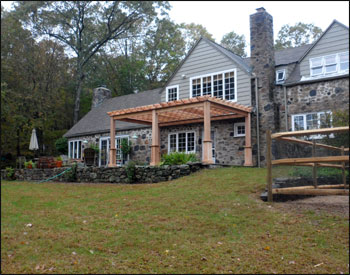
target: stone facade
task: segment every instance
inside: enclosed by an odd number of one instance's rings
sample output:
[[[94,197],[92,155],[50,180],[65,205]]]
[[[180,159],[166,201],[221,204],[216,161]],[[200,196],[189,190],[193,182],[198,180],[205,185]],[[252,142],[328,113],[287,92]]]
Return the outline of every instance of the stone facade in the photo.
[[[91,108],[94,108],[100,105],[103,101],[107,99],[112,98],[112,95],[110,90],[106,88],[102,87],[98,87],[93,90],[93,96],[92,101]]]
[[[75,178],[74,176],[76,182],[112,183],[153,183],[172,180],[183,176],[188,175],[201,169],[201,163],[191,163],[193,164],[168,166],[136,166],[132,182],[129,181],[126,169],[126,167],[115,167],[111,168],[99,167],[81,167],[76,169]],[[17,180],[26,181],[38,181],[45,180],[64,172],[68,167],[63,168],[45,169],[19,169],[15,171],[15,176]],[[73,181],[69,171],[54,179],[54,181],[67,182]],[[1,170],[1,179],[6,181],[6,170]]]
[[[257,13],[250,15],[250,30],[251,52],[251,65],[253,73],[258,79],[258,91],[259,123],[261,163],[263,166],[265,162],[266,142],[266,130],[269,129],[274,132],[276,125],[276,113],[278,113],[274,99],[275,75],[274,45],[273,34],[273,19],[271,15],[266,12],[264,8],[257,9]],[[251,89],[252,93],[253,102],[253,106],[256,106],[255,89]]]
[[[348,76],[337,79],[324,81],[318,81],[313,83],[303,84],[299,84],[294,86],[286,87],[287,97],[287,102],[288,124],[286,128],[285,112],[286,108],[284,97],[284,88],[279,86],[276,90],[276,102],[278,102],[280,111],[279,113],[280,127],[277,131],[292,131],[292,125],[291,116],[297,114],[301,114],[315,112],[342,110],[349,110],[349,78]]]

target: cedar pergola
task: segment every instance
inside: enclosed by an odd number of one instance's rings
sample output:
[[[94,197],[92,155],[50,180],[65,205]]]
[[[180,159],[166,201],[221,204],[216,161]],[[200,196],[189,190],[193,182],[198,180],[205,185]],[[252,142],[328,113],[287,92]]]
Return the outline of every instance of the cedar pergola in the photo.
[[[193,98],[160,103],[108,112],[110,119],[110,139],[111,143],[109,155],[109,167],[116,167],[115,124],[117,120],[134,123],[152,125],[152,134],[151,157],[150,165],[157,165],[160,161],[160,127],[204,122],[203,157],[203,164],[212,164],[212,142],[210,133],[211,125],[211,121],[245,117],[245,166],[252,166],[251,127],[251,108],[235,103],[207,95]]]

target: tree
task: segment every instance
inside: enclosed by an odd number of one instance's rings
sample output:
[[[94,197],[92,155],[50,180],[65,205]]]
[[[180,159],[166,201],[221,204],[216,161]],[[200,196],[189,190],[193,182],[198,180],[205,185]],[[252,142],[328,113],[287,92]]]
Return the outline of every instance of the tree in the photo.
[[[296,47],[311,43],[315,40],[320,37],[322,33],[322,29],[318,27],[313,24],[308,24],[299,22],[292,26],[288,25],[283,25],[281,29],[278,33],[278,38],[275,42],[275,49],[278,50],[287,48]]]
[[[74,124],[79,120],[80,100],[82,85],[85,75],[85,69],[87,64],[96,53],[110,41],[121,37],[136,24],[147,24],[153,20],[157,13],[156,8],[170,9],[168,2],[138,1],[106,1],[102,2],[94,1],[18,1],[19,5],[16,10],[22,15],[26,15],[25,22],[39,36],[47,35],[52,38],[56,39],[65,45],[76,57],[76,91],[74,109],[74,116],[73,120]]]
[[[245,36],[243,35],[238,35],[233,31],[224,35],[221,40],[220,44],[224,47],[230,50],[234,53],[242,57],[246,57],[247,55],[245,51],[246,45]]]
[[[149,89],[156,88],[165,83],[166,81],[175,70],[181,61],[185,54],[185,41],[178,25],[166,18],[158,20],[157,19],[153,28],[149,30],[144,41],[144,45],[141,54],[143,58],[146,62],[145,66],[146,76],[149,83]]]
[[[196,42],[202,37],[204,37],[215,41],[215,40],[212,35],[212,34],[209,33],[205,27],[199,24],[191,23],[189,24],[181,23],[180,26],[181,29],[186,42],[186,52],[193,47]]]

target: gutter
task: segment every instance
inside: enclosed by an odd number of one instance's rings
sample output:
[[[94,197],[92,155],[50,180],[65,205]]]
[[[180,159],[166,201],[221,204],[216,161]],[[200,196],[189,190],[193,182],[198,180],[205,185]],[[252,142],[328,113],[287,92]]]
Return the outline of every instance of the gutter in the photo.
[[[255,81],[255,89],[256,107],[255,105],[257,117],[256,122],[257,140],[257,147],[258,163],[258,167],[261,168],[260,157],[260,141],[259,124],[259,106],[258,89],[258,79],[254,73],[253,76],[253,77]]]

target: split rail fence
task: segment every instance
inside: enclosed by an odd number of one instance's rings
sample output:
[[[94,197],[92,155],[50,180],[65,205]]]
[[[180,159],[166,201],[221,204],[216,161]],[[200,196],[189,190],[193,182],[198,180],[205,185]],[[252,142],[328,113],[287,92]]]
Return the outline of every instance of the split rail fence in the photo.
[[[267,179],[268,201],[273,202],[273,194],[310,195],[349,195],[349,190],[347,190],[345,170],[346,168],[345,163],[349,163],[349,156],[344,154],[350,150],[343,146],[339,147],[318,143],[314,140],[312,141],[308,141],[295,138],[297,136],[303,136],[319,134],[326,134],[346,132],[350,131],[348,126],[346,127],[326,128],[322,129],[275,133],[271,134],[271,130],[267,130],[267,155],[266,159],[267,163]],[[308,186],[304,186],[284,188],[272,188],[272,165],[308,166],[312,166],[313,170],[312,174],[313,178],[313,185]],[[312,157],[304,158],[288,158],[272,160],[272,152],[271,147],[273,139],[278,140],[282,140],[287,142],[296,143],[312,146]],[[328,167],[342,169],[342,184],[334,185],[324,185],[318,186],[317,181],[317,167]],[[316,151],[316,147],[320,147],[332,150],[340,150],[341,155],[337,156],[317,157],[315,155]]]

